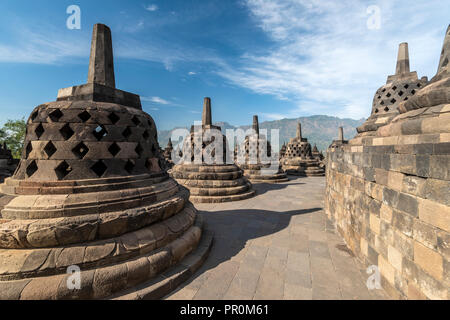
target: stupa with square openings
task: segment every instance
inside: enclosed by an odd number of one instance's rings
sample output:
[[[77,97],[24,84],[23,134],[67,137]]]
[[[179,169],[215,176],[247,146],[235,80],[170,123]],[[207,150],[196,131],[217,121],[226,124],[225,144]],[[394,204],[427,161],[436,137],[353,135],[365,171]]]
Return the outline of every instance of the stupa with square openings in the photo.
[[[390,122],[393,118],[399,114],[398,108],[401,102],[407,101],[429,82],[426,76],[419,79],[416,71],[410,72],[410,64],[408,43],[404,42],[399,45],[397,62],[395,74],[388,76],[386,83],[376,91],[373,101],[371,115],[364,124],[357,128],[357,130],[360,136],[370,135],[374,135],[376,130],[381,126]]]
[[[289,143],[287,144],[284,156],[281,160],[282,168],[287,174],[302,176],[321,176],[325,175],[325,171],[319,160],[312,155],[312,150],[311,145],[306,138],[302,138],[302,130],[300,121],[297,125],[296,137],[290,139]]]
[[[272,157],[272,148],[270,143],[265,135],[260,134],[258,117],[256,114],[253,118],[252,134],[246,136],[244,142],[239,149],[241,153],[237,152],[236,161],[239,166],[244,172],[244,176],[248,178],[253,183],[279,183],[289,181],[285,173],[281,171],[278,155],[274,154],[275,157]]]

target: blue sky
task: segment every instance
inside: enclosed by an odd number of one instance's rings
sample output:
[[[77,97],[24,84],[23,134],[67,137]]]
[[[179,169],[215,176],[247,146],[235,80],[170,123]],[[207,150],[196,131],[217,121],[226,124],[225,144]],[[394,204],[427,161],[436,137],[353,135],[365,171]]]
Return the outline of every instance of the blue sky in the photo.
[[[436,73],[439,56],[445,31],[450,21],[450,0],[409,1],[375,0],[370,1],[300,0],[179,0],[129,1],[1,0],[0,5],[2,16],[0,24],[0,124],[9,119],[27,117],[35,105],[55,100],[58,89],[86,82],[92,26],[98,22],[109,25],[113,33],[117,88],[141,95],[144,110],[153,116],[159,129],[170,129],[176,126],[188,126],[201,118],[202,100],[206,95],[212,97],[213,121],[226,121],[234,125],[251,124],[253,114],[259,114],[261,121],[321,114],[358,119],[369,115],[374,93],[395,70],[398,43],[409,42],[411,69],[430,78]],[[81,30],[69,30],[66,26],[67,15],[66,10],[69,5],[78,5],[81,10]],[[380,28],[368,28],[367,21],[374,16],[366,11],[373,4],[380,9]]]

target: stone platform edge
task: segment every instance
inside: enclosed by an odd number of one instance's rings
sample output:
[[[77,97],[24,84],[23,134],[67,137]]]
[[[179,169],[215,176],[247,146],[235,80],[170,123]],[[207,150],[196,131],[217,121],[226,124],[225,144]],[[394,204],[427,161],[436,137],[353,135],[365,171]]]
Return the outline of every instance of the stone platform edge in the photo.
[[[199,244],[195,250],[189,254],[178,264],[170,268],[158,276],[133,288],[120,292],[105,299],[109,300],[156,300],[164,297],[177,289],[181,284],[189,279],[203,264],[207,258],[211,250],[213,243],[213,232],[206,229],[205,223],[203,221],[203,228],[202,237]]]

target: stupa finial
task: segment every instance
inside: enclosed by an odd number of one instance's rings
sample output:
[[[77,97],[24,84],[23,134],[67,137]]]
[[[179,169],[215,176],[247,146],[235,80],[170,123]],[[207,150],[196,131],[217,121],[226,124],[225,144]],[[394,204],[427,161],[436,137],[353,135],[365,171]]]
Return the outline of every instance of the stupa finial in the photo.
[[[402,44],[401,42],[399,46],[398,55],[396,69],[396,75],[400,75],[410,73],[410,67],[409,54],[408,43],[404,42]]]
[[[88,77],[88,83],[94,83],[103,85],[108,87],[115,88],[115,78],[114,69],[113,52],[111,32],[110,28],[103,24],[95,24],[93,30]]]
[[[432,82],[440,80],[449,76],[450,74],[450,67],[449,63],[450,57],[450,25],[449,25],[446,32],[442,49],[438,68],[437,74],[433,77]]]
[[[212,125],[211,103],[211,99],[208,97],[207,97],[205,98],[204,99],[203,111],[202,118],[202,124],[203,126],[208,125]]]
[[[298,122],[297,127],[296,138],[300,139],[301,141],[302,137],[302,133],[301,124],[302,123]]]
[[[344,134],[343,127],[339,127],[339,130],[338,141],[344,141]]]
[[[259,116],[255,115],[253,117],[253,125],[252,127],[254,131],[255,131],[258,136],[259,134],[259,124],[258,117]]]

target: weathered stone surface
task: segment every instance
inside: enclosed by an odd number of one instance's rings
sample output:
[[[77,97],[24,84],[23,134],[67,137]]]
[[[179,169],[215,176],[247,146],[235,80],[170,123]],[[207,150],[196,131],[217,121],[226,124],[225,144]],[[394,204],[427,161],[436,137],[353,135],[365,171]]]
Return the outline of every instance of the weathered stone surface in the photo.
[[[429,82],[426,77],[419,80],[416,72],[410,72],[408,43],[401,43],[399,46],[396,70],[395,74],[388,77],[385,85],[378,89],[374,96],[371,115],[364,124],[357,129],[360,136],[365,135],[373,135],[377,129],[389,123],[393,118],[399,114],[398,107],[402,101],[406,101],[413,96],[423,87]]]
[[[191,196],[190,201],[200,203],[215,203],[241,200],[251,197],[255,195],[250,182],[243,176],[243,172],[236,164],[227,164],[227,159],[230,152],[226,138],[221,132],[221,128],[216,126],[212,125],[211,104],[211,98],[205,98],[204,103],[201,126],[192,126],[190,136],[187,136],[183,145],[182,157],[179,164],[177,164],[169,171],[171,176],[190,190]],[[215,144],[216,139],[224,144]]]
[[[381,121],[382,114],[372,115],[363,127],[358,128],[358,136],[339,148],[329,147],[327,158],[327,177],[326,212],[335,222],[338,229],[356,255],[366,262],[378,266],[381,273],[383,288],[394,297],[416,299],[448,299],[448,243],[450,228],[449,186],[450,176],[450,152],[446,145],[449,132],[448,117],[450,98],[449,91],[450,83],[447,72],[441,68],[429,85],[425,79],[418,80],[415,74],[409,73],[406,46],[401,45],[397,67],[397,75],[388,78],[388,83],[374,98],[384,102],[382,94],[388,94],[395,99],[396,111]],[[393,96],[392,87],[403,92],[404,101],[399,103],[398,96]],[[363,194],[352,181],[363,177]],[[447,56],[446,45],[450,38],[447,33],[442,55]],[[377,118],[381,120],[375,126],[371,123]],[[379,208],[374,204],[381,200],[382,204]],[[410,92],[402,89],[415,90]]]
[[[183,258],[198,247],[202,234],[202,223],[196,220],[197,211],[189,201],[189,191],[178,184],[160,166],[161,153],[157,140],[157,129],[152,117],[141,110],[139,96],[115,89],[115,84],[111,35],[109,28],[103,25],[94,26],[88,84],[60,90],[57,101],[35,107],[28,121],[24,149],[19,167],[13,176],[0,187],[0,289],[0,299],[103,299],[146,283],[151,279],[160,279],[162,273],[180,263]],[[67,272],[72,265],[80,268],[81,289],[72,289],[66,284],[74,279]],[[186,278],[181,276],[170,282],[169,290]],[[205,252],[197,267],[204,261]]]
[[[308,176],[323,176],[325,172],[324,168],[319,159],[313,156],[311,146],[307,139],[302,137],[301,124],[298,122],[296,137],[290,140],[286,148],[283,158],[281,160],[282,170],[291,175]]]

